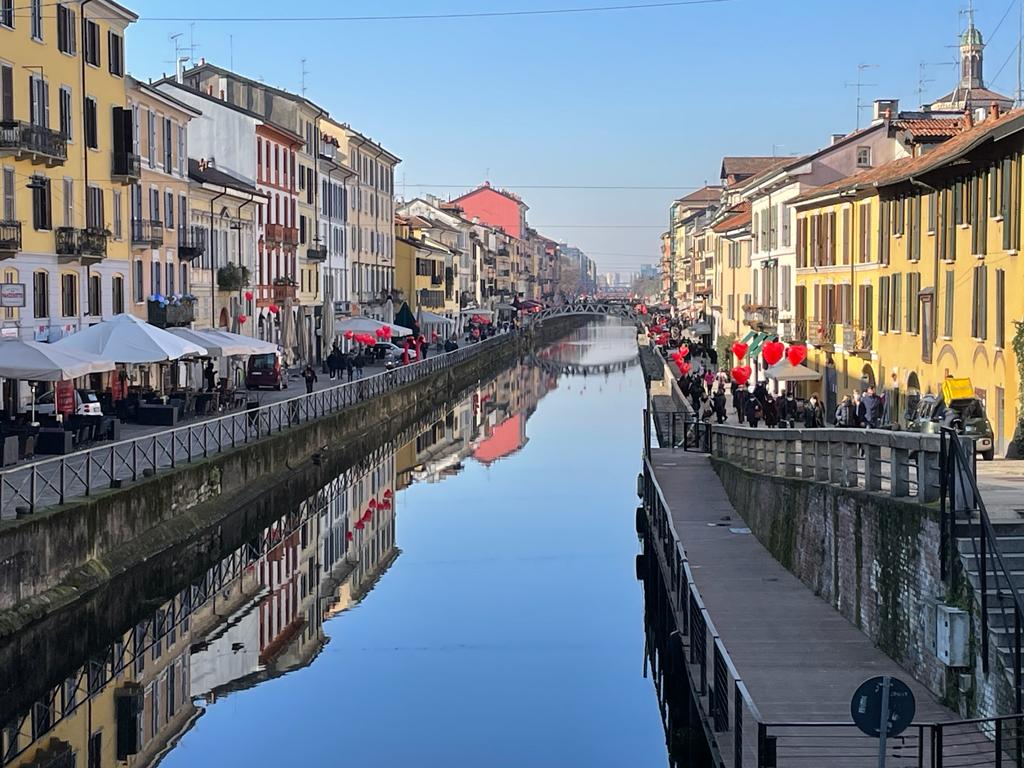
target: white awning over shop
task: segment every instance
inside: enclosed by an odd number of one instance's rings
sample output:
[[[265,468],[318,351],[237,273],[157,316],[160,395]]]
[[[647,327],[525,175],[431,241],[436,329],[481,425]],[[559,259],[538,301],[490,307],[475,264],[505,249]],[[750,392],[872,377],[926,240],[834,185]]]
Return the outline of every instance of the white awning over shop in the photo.
[[[69,380],[95,373],[102,373],[115,369],[114,361],[68,349],[62,349],[54,344],[12,339],[0,341],[0,378],[30,381],[58,381]]]
[[[195,355],[200,356],[208,355],[205,347],[184,339],[128,314],[121,314],[59,340],[54,345],[64,351],[82,353],[125,364],[145,364],[165,362]]]
[[[419,323],[422,325],[444,325],[452,328],[456,323],[454,319],[438,315],[429,311],[421,310],[419,316]]]
[[[391,329],[392,336],[397,337],[408,336],[412,335],[412,330],[399,325],[384,323],[368,317],[352,317],[339,322],[336,328],[336,333],[340,334],[344,334],[349,331],[358,334],[375,334],[378,329],[386,326]]]
[[[778,363],[768,368],[766,373],[769,378],[775,379],[781,381],[816,381],[821,379],[822,375],[818,372],[813,370],[802,364],[794,366],[787,360],[783,360]]]

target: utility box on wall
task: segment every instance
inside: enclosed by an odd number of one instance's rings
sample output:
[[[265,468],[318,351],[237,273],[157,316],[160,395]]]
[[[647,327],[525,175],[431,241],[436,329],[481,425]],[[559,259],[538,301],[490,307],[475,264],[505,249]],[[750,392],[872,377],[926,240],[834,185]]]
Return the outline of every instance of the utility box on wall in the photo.
[[[935,652],[940,661],[948,667],[965,667],[969,665],[969,616],[966,611],[939,603],[935,608]]]

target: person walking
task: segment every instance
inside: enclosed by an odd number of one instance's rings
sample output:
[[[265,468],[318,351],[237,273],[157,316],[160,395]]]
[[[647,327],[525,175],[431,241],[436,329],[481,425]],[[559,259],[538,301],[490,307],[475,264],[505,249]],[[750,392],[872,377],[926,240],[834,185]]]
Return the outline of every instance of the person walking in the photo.
[[[318,380],[314,368],[309,364],[307,364],[302,372],[302,376],[305,382],[307,395],[313,392],[314,384]]]
[[[818,399],[817,393],[812,393],[804,409],[804,414],[805,426],[808,428],[821,428],[825,426],[824,413],[822,405]]]
[[[204,376],[206,383],[207,392],[213,392],[215,388],[215,383],[216,375],[214,365],[212,359],[207,362],[204,371]]]
[[[754,428],[758,427],[763,414],[763,408],[755,393],[749,393],[744,402],[744,412],[748,425]]]
[[[335,380],[341,367],[341,353],[336,342],[333,346],[331,351],[327,358],[327,363],[330,379]]]
[[[770,393],[766,393],[763,403],[763,414],[766,427],[775,428],[779,425],[779,418],[778,401]]]
[[[874,385],[869,385],[867,389],[860,399],[860,403],[857,411],[857,415],[861,426],[868,429],[877,429],[880,425],[883,403],[881,398],[876,395]]]
[[[858,420],[857,411],[852,398],[850,395],[845,395],[837,407],[834,415],[836,427],[851,428],[858,425]]]
[[[353,354],[350,353],[343,356],[343,362],[347,377],[348,382],[352,381],[355,367],[354,363]]]
[[[361,351],[357,351],[354,358],[353,362],[357,378],[362,378],[366,361],[365,357]]]
[[[713,404],[718,423],[722,424],[727,421],[726,398],[724,387],[720,384],[715,391],[713,398]]]
[[[798,405],[793,390],[787,389],[779,405],[780,419],[781,425],[785,428],[794,428],[798,417]]]

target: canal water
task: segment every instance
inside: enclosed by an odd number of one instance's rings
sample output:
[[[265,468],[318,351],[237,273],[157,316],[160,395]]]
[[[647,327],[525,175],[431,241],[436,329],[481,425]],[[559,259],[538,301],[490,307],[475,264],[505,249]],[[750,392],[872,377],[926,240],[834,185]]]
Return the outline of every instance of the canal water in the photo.
[[[49,675],[35,704],[3,714],[0,765],[112,766],[126,754],[130,766],[435,766],[692,766],[674,737],[670,759],[659,701],[666,689],[646,675],[662,637],[644,622],[656,597],[636,580],[636,478],[640,457],[644,392],[632,326],[595,322],[477,387],[409,442],[392,446],[289,509],[259,536],[159,605],[136,606],[141,619],[127,628],[81,627],[87,635],[118,637]]]

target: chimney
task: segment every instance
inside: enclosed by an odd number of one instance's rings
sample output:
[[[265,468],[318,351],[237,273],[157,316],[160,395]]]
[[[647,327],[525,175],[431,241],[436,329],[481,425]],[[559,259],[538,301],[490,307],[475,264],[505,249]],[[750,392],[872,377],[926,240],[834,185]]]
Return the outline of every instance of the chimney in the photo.
[[[872,120],[873,124],[890,119],[898,114],[899,103],[899,99],[876,99],[873,103],[873,116]]]
[[[964,111],[963,124],[963,131],[969,130],[974,127],[974,116],[972,110],[968,109]]]
[[[990,110],[989,114],[992,119],[998,119],[1000,116],[1000,108],[998,102],[993,101],[990,106]]]
[[[834,146],[842,140],[846,136],[843,134],[832,134],[830,140],[829,146]]]

